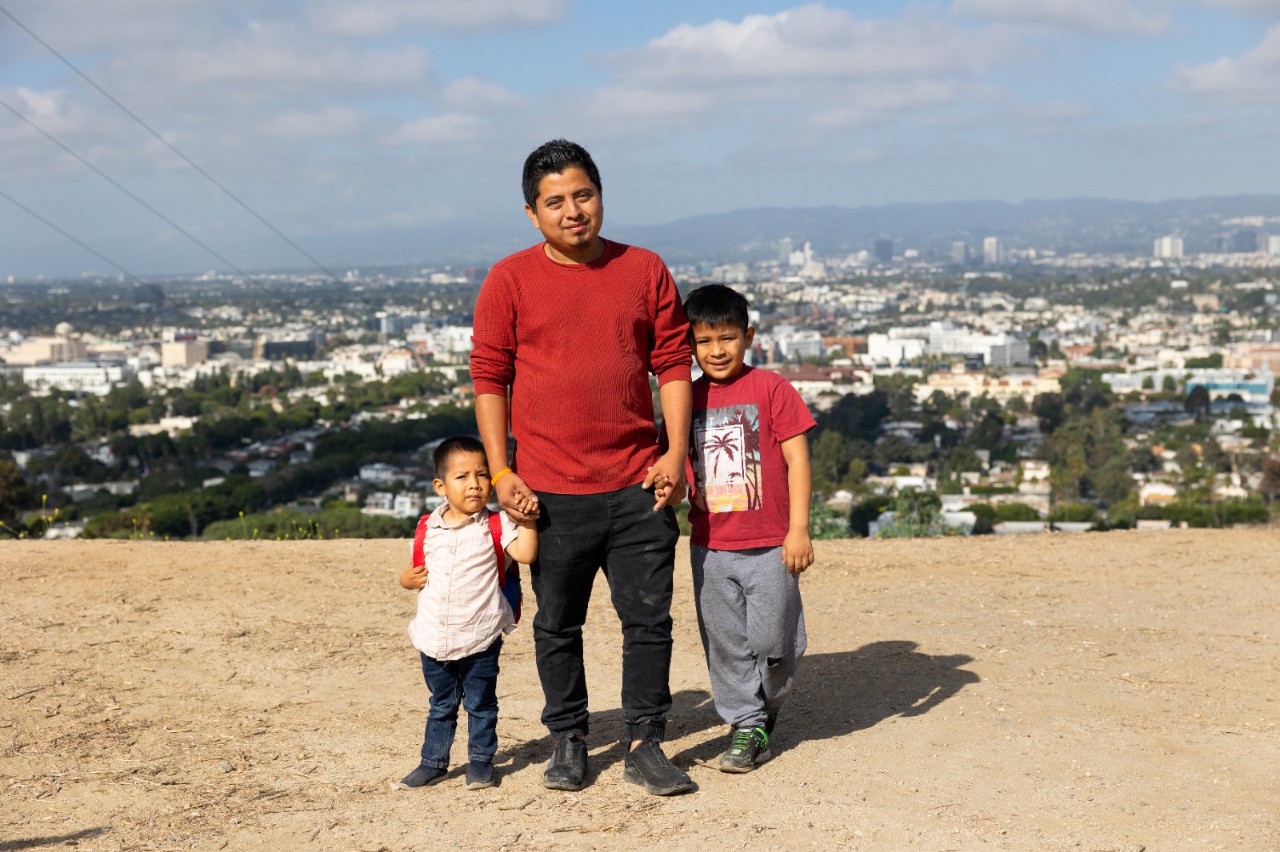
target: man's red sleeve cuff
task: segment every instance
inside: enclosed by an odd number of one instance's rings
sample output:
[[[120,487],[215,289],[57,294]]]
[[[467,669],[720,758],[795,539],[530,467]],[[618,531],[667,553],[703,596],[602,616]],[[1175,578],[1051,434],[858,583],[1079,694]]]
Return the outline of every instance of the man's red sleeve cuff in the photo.
[[[669,368],[656,376],[660,387],[672,381],[691,381],[691,367],[687,365],[682,365]]]

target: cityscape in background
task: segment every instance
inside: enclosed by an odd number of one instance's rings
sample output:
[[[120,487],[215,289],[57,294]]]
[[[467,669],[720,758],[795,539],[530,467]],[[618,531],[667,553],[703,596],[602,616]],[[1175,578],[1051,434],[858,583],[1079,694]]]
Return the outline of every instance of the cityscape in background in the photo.
[[[960,532],[1252,523],[1268,521],[1278,489],[1275,371],[1280,369],[1280,218],[1261,215],[1218,220],[1215,240],[1192,253],[1181,233],[1158,234],[1144,254],[1089,253],[991,235],[924,250],[885,235],[854,251],[826,252],[801,235],[756,242],[741,260],[669,261],[682,293],[710,281],[727,283],[748,295],[758,332],[751,362],[781,373],[797,387],[820,423],[811,437],[820,523],[829,535],[892,534],[926,494],[924,525]],[[286,537],[404,534],[404,523],[435,505],[429,451],[445,433],[473,430],[468,366],[471,312],[486,267],[443,265],[342,271],[340,281],[313,272],[57,281],[7,281],[0,293],[0,534],[57,536]]]

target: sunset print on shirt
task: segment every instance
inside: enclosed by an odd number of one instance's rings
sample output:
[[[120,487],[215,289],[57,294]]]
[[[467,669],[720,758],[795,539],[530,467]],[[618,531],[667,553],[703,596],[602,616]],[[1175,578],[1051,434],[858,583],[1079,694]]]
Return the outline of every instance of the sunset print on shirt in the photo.
[[[752,403],[696,411],[693,420],[695,485],[707,512],[714,513],[754,510],[761,507],[760,480],[760,436],[757,406]]]

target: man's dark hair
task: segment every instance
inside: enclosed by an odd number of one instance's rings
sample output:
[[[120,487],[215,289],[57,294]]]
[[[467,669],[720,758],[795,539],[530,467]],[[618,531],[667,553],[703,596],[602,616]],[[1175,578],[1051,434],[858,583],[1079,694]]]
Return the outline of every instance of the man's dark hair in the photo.
[[[467,452],[477,452],[484,456],[485,450],[483,445],[476,437],[461,435],[447,438],[441,442],[434,452],[433,461],[436,477],[442,477],[450,459],[455,454]]]
[[[748,302],[744,296],[731,288],[722,284],[710,284],[691,291],[684,304],[684,309],[691,327],[700,324],[715,328],[735,325],[745,333],[749,329]]]
[[[597,168],[589,153],[581,145],[562,139],[556,139],[545,143],[536,149],[527,157],[523,168],[522,187],[525,200],[529,207],[535,209],[541,179],[548,174],[561,174],[567,169],[575,167],[583,169],[598,191],[602,191],[602,182]]]

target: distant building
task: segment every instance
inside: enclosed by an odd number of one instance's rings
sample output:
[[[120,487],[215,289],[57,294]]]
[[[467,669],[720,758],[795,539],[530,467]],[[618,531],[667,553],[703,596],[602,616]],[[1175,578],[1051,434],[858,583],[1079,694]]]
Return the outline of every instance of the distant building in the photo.
[[[38,365],[82,361],[88,359],[88,348],[68,323],[59,323],[53,337],[34,337],[23,340],[6,353],[5,360],[9,365]]]
[[[32,391],[41,392],[55,389],[75,393],[88,393],[105,396],[115,384],[125,382],[133,377],[134,371],[121,361],[77,361],[26,367],[22,371],[22,380]]]
[[[989,266],[995,266],[1001,264],[1004,259],[1004,249],[1001,241],[998,237],[990,236],[983,239],[983,264]]]
[[[969,261],[969,252],[968,245],[963,241],[955,241],[951,243],[950,252],[950,258],[953,263],[963,266],[967,265]]]
[[[1158,259],[1183,259],[1183,241],[1181,237],[1174,235],[1167,235],[1155,239],[1153,247],[1153,256]]]
[[[731,263],[715,266],[712,270],[712,277],[718,282],[728,285],[746,283],[749,277],[749,266],[745,263]]]
[[[1235,232],[1230,236],[1228,247],[1229,253],[1256,253],[1259,249],[1259,235],[1257,231],[1249,229],[1244,229]]]
[[[873,245],[873,255],[879,263],[886,264],[892,263],[894,252],[894,244],[892,240],[888,239],[876,239]]]
[[[308,359],[314,356],[316,349],[316,338],[312,335],[297,335],[299,336],[277,338],[259,337],[255,343],[253,355],[255,359],[278,360],[283,360],[287,358],[295,358]]]
[[[209,346],[207,341],[199,340],[182,340],[161,343],[161,363],[163,367],[192,367],[209,359]]]

